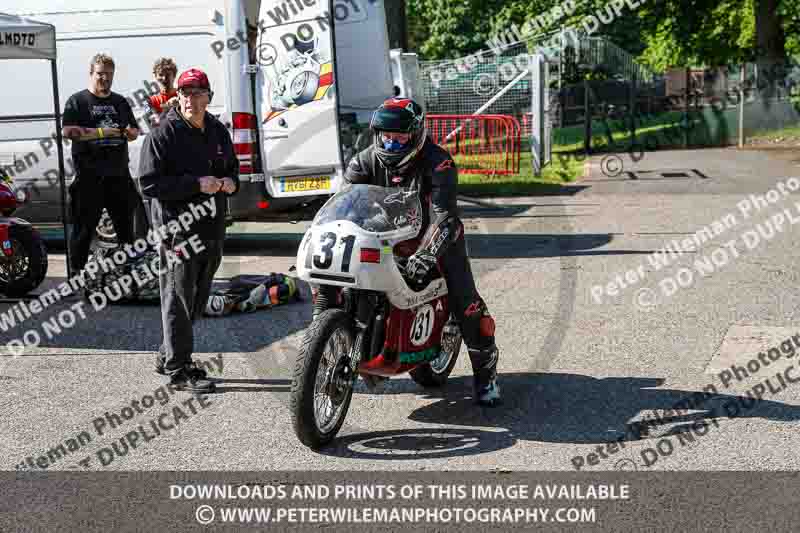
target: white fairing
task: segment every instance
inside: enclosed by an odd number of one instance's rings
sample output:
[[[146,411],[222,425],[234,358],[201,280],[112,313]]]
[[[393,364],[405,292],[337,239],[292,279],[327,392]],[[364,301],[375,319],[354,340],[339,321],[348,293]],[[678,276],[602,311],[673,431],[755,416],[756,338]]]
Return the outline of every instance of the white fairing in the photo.
[[[444,278],[437,279],[420,292],[416,292],[408,287],[395,260],[392,248],[398,243],[416,237],[421,228],[420,205],[416,193],[408,194],[403,203],[393,201],[393,197],[404,194],[402,189],[389,189],[366,185],[356,185],[347,188],[335,195],[320,211],[310,229],[306,232],[297,254],[297,268],[300,279],[312,283],[356,288],[384,292],[392,304],[401,309],[413,308],[448,293]],[[362,249],[379,251],[379,262],[362,262]],[[352,216],[355,220],[346,220],[344,215],[351,205],[353,209],[350,213],[371,211],[372,217]],[[328,208],[338,202],[339,211],[334,213]],[[376,222],[376,212],[380,220]]]

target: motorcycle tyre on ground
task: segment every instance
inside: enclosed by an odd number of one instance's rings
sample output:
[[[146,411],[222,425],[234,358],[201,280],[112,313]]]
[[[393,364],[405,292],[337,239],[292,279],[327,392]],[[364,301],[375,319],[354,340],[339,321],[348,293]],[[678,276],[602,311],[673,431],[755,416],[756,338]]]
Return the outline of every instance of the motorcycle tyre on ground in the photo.
[[[335,333],[340,330],[346,335],[351,349],[355,341],[355,337],[351,318],[345,311],[338,309],[328,309],[319,315],[311,324],[305,334],[296,360],[290,397],[290,406],[293,426],[298,439],[307,446],[313,449],[318,449],[328,444],[333,440],[343,424],[352,398],[354,379],[349,385],[339,408],[338,418],[332,428],[323,432],[316,418],[315,403],[315,387],[317,374],[326,346]],[[343,354],[336,354],[336,368]]]
[[[16,254],[19,246],[28,255],[29,263],[24,276],[13,280],[6,280],[0,279],[0,293],[12,298],[25,296],[39,286],[45,279],[48,268],[48,256],[43,240],[39,234],[32,226],[21,224],[11,224],[9,228],[9,238]],[[14,260],[14,256],[10,256],[9,260]]]

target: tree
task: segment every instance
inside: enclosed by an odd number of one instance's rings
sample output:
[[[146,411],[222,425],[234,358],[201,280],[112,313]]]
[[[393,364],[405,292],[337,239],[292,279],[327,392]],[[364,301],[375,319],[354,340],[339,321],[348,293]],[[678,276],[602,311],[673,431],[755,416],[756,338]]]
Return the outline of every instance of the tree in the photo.
[[[710,65],[721,65],[745,58],[754,43],[753,0],[670,0],[669,2],[649,3],[641,7],[638,12],[642,25],[646,47],[641,56],[642,60],[655,70],[664,70],[671,67]]]
[[[666,2],[646,3],[639,11],[647,46],[642,58],[653,67],[660,68],[671,66],[716,65],[755,60],[771,63],[783,61],[788,56],[800,53],[798,38],[800,31],[800,0],[670,0]]]
[[[770,62],[780,61],[784,60],[786,55],[785,48],[785,36],[778,9],[781,0],[757,0],[755,6],[756,47],[759,59],[764,59]]]
[[[754,61],[758,54],[778,61],[789,55],[800,55],[800,0],[658,0],[641,2],[633,11],[626,2],[623,14],[609,24],[600,27],[593,35],[603,35],[623,49],[636,56],[651,69],[660,71],[670,67],[712,65],[722,65],[745,61]],[[523,26],[525,22],[550,11],[554,7],[567,5],[570,0],[408,0],[409,45],[426,59],[440,59],[460,57],[485,48],[489,39],[506,33],[512,24]],[[565,26],[580,26],[585,17],[593,15],[610,4],[610,0],[574,0],[575,10],[551,24],[553,31]]]
[[[388,35],[390,48],[401,48],[404,50],[408,50],[408,37],[406,7],[406,0],[387,0],[384,4],[387,21]]]
[[[485,47],[490,35],[492,17],[505,2],[501,0],[408,0],[409,34],[409,45],[425,59],[441,59],[462,57]]]

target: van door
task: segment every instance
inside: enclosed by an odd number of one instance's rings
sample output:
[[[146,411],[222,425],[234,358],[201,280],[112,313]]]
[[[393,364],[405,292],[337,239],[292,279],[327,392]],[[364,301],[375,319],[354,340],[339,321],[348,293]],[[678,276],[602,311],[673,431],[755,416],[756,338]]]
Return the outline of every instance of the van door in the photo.
[[[260,32],[257,56],[260,65],[259,82],[260,121],[265,180],[268,193],[273,197],[311,196],[334,193],[341,181],[342,165],[338,119],[338,100],[336,78],[333,18],[333,0],[318,0],[314,2],[294,2],[282,0],[262,0],[259,18]]]

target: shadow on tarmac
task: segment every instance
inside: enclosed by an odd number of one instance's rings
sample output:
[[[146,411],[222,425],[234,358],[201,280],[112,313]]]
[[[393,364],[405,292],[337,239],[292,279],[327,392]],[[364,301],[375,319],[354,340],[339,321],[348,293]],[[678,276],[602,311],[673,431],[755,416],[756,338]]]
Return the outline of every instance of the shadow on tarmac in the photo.
[[[161,341],[161,318],[157,303],[111,304],[97,313],[87,301],[85,307],[88,320],[79,320],[75,327],[65,329],[51,338],[42,334],[40,346],[55,348],[85,348],[147,352],[156,350]],[[302,304],[292,304],[250,314],[235,314],[225,317],[202,319],[195,329],[195,353],[233,352],[257,352],[286,336],[304,329],[310,320],[311,305],[307,302]],[[474,259],[549,258],[586,255],[649,254],[652,250],[596,250],[612,242],[613,234],[560,235],[556,234],[510,234],[468,235],[469,255]],[[264,255],[287,256],[286,271],[292,264],[296,246],[295,241],[270,238],[259,245],[259,239],[250,237],[247,241],[247,255]],[[69,299],[57,302],[40,314],[26,320],[22,325],[0,334],[0,344],[23,336],[25,326],[41,329],[43,322],[52,320],[60,312],[79,301],[74,295]],[[36,294],[41,295],[64,281],[64,277],[48,277],[46,284],[36,290]],[[239,255],[235,247],[226,244],[226,256]],[[6,312],[13,302],[0,302],[0,313]]]
[[[598,444],[644,440],[656,441],[668,436],[697,431],[699,424],[708,423],[708,433],[727,423],[726,419],[754,418],[790,422],[800,420],[800,407],[771,400],[768,392],[760,402],[752,402],[749,397],[726,394],[709,395],[703,403],[690,410],[674,411],[675,405],[687,402],[701,391],[655,389],[666,381],[659,378],[618,377],[600,379],[584,375],[560,373],[504,373],[499,376],[505,404],[492,410],[473,405],[471,388],[472,378],[468,376],[451,379],[442,390],[423,389],[410,379],[391,379],[386,390],[368,391],[375,395],[422,394],[437,401],[414,410],[407,416],[411,421],[440,426],[435,428],[352,434],[340,438],[321,453],[352,458],[394,460],[454,457],[487,453],[512,446],[520,440],[572,444]],[[637,425],[637,432],[630,429],[631,420],[639,416],[651,422]],[[774,387],[781,387],[773,377]]]
[[[110,304],[96,312],[91,303],[83,301],[74,295],[60,301],[5,332],[0,332],[0,345],[23,336],[28,329],[35,329],[40,337],[39,348],[51,348],[109,350],[139,352],[155,352],[162,341],[162,329],[160,308],[158,302],[145,304],[141,303]],[[311,304],[305,301],[275,307],[267,310],[250,313],[237,313],[221,317],[204,317],[194,323],[194,353],[253,353],[258,352],[305,328],[311,319]],[[60,313],[80,302],[87,320],[82,320],[74,310],[77,320],[72,328],[53,329],[52,324],[59,324],[57,320]],[[62,282],[65,278],[50,278],[48,285],[36,291],[39,295]],[[0,304],[0,313],[6,312],[13,304]],[[43,330],[45,322],[50,323],[50,336]]]
[[[291,380],[285,379],[229,379],[222,377],[213,377],[216,384],[216,393],[241,392],[290,392],[291,388]],[[237,384],[262,385],[269,385],[271,386],[251,387],[234,386]]]

